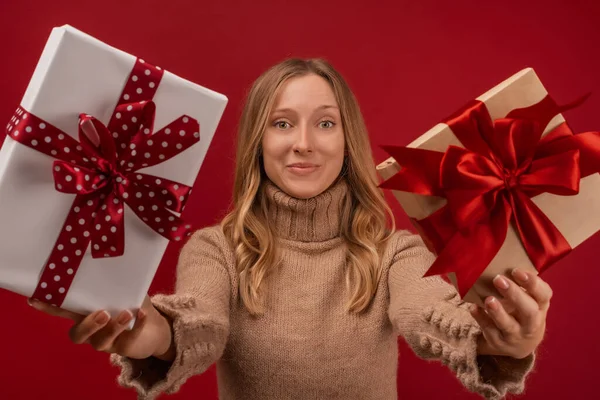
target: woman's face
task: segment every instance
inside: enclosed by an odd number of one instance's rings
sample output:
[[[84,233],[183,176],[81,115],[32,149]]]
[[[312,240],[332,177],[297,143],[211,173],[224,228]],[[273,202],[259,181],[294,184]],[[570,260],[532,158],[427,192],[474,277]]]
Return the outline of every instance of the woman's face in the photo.
[[[326,80],[314,74],[289,79],[281,88],[269,117],[267,126],[262,142],[264,168],[269,179],[290,196],[303,199],[313,197],[325,191],[336,179],[340,173],[344,160],[345,141],[339,108],[332,89]]]

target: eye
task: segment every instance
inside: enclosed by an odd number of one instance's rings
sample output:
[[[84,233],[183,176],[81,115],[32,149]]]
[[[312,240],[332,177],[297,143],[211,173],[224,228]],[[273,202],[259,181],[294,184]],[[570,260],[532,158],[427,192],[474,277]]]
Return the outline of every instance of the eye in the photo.
[[[273,126],[279,129],[284,130],[289,129],[291,126],[288,122],[284,121],[275,121],[273,124]]]
[[[322,121],[319,123],[319,127],[325,129],[330,129],[334,127],[335,125],[335,123],[334,122],[329,120],[324,120],[326,121]]]

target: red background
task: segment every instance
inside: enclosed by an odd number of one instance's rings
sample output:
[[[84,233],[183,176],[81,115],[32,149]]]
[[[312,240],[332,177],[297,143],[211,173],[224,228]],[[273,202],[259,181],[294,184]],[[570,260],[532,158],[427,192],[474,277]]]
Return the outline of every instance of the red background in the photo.
[[[589,90],[597,93],[583,106],[566,114],[575,131],[600,129],[600,30],[597,25],[600,11],[597,1],[505,1],[499,2],[426,0],[385,2],[363,1],[312,2],[268,1],[130,1],[104,0],[100,2],[1,0],[0,5],[0,50],[3,55],[0,85],[0,121],[8,121],[23,94],[51,28],[68,23],[105,42],[160,65],[177,74],[227,95],[230,101],[196,183],[187,217],[202,226],[218,222],[230,203],[234,150],[234,137],[242,99],[251,82],[266,68],[287,56],[325,56],[345,75],[360,101],[369,128],[377,163],[387,157],[377,146],[384,143],[405,144],[470,99],[477,96],[525,66],[534,67],[548,89],[559,102],[567,102]],[[119,388],[114,382],[117,370],[109,365],[107,354],[94,352],[89,346],[73,346],[66,337],[70,322],[51,318],[29,309],[23,297],[0,290],[0,300],[4,310],[0,341],[2,348],[0,379],[0,399],[60,398],[65,399],[134,399],[134,392]],[[590,398],[596,384],[596,362],[600,357],[598,310],[600,306],[597,252],[600,240],[598,234],[545,274],[555,293],[537,369],[528,382],[527,399]],[[466,399],[475,397],[465,393],[450,373],[440,366],[419,361],[400,340],[401,354],[398,381],[400,399]],[[205,374],[191,379],[173,399],[216,399],[214,367]],[[173,244],[168,250],[150,292],[170,291],[179,247]],[[390,195],[401,228],[410,226]]]

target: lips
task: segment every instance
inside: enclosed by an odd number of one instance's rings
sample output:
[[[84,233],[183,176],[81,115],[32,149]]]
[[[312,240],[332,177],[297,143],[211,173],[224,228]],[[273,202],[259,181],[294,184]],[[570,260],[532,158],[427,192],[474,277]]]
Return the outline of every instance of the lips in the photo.
[[[318,167],[318,165],[310,163],[295,163],[288,165],[288,167],[295,168],[313,168]]]
[[[288,165],[287,168],[290,172],[296,175],[307,175],[317,170],[319,166],[320,165],[309,163],[295,163]]]

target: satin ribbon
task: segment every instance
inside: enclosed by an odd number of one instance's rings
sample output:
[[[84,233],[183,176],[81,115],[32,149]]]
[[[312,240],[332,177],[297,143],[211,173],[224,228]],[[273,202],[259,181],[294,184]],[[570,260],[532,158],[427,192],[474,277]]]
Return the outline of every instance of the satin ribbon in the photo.
[[[580,178],[600,172],[600,132],[573,133],[564,122],[542,138],[544,128],[555,115],[581,104],[587,96],[571,104],[560,107],[548,96],[534,106],[513,111],[504,118],[493,121],[484,103],[475,100],[444,121],[465,148],[451,146],[444,152],[396,146],[382,146],[402,167],[400,171],[379,186],[383,188],[446,198],[447,204],[424,219],[416,221],[417,229],[438,257],[424,276],[456,273],[459,293],[464,296],[480,276],[504,243],[509,226],[512,221],[529,257],[537,270],[541,272],[571,251],[571,247],[561,233],[531,199],[544,192],[565,196],[578,194]]]
[[[66,219],[48,259],[32,297],[57,306],[62,305],[86,250],[91,243],[92,258],[114,257],[124,255],[124,203],[150,228],[167,239],[177,241],[190,234],[191,228],[177,214],[182,212],[192,188],[171,180],[142,173],[137,170],[158,164],[178,155],[199,141],[199,124],[194,118],[184,115],[153,134],[155,104],[151,101],[163,75],[161,69],[137,59],[107,127],[89,114],[79,114],[78,141],[54,126],[19,106],[7,128],[7,134],[13,139],[26,146],[57,159],[53,164],[54,188],[60,192],[76,195]]]

